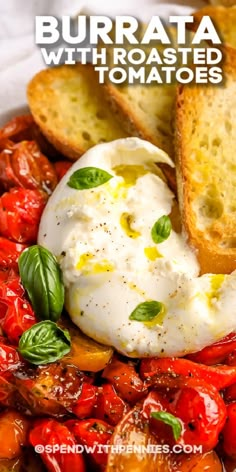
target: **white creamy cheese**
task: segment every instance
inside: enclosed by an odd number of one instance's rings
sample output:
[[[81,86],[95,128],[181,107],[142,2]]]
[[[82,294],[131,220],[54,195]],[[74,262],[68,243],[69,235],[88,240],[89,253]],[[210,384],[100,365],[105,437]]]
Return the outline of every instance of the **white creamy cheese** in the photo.
[[[83,155],[71,168],[59,184],[50,198],[42,216],[37,242],[56,254],[60,264],[66,289],[66,308],[71,318],[87,335],[100,342],[114,346],[117,350],[129,356],[164,356],[181,355],[198,350],[236,329],[236,273],[226,276],[208,274],[198,278],[199,268],[195,254],[188,246],[183,236],[172,229],[169,237],[162,243],[156,245],[151,236],[152,225],[161,217],[171,213],[174,196],[164,181],[156,163],[164,162],[173,165],[165,153],[151,144],[137,138],[128,138],[96,146]],[[67,186],[70,177],[76,170],[91,166],[104,170],[112,175],[112,179],[97,187],[80,190]],[[137,305],[151,300],[161,302],[164,310],[150,322],[130,320],[130,316]]]

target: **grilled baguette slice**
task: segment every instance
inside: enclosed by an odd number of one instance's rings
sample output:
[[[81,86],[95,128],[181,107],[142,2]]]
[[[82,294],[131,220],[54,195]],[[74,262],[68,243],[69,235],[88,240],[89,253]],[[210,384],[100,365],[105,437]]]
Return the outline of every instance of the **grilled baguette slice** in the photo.
[[[226,48],[224,68],[225,80],[222,86],[179,86],[177,94],[176,127],[177,179],[179,198],[182,214],[183,224],[190,242],[197,250],[202,273],[229,273],[236,269],[236,51],[232,48]]]
[[[236,6],[228,8],[224,6],[207,6],[199,10],[194,13],[194,18],[195,20],[193,25],[194,29],[196,29],[201,20],[204,15],[209,15],[213,21],[216,28],[221,39],[225,44],[230,46],[236,48],[236,27],[235,29],[236,21]],[[236,5],[236,0],[235,0],[234,4]]]
[[[96,73],[91,65],[85,65],[78,64],[74,65],[64,65],[44,70],[40,72],[33,78],[29,84],[27,93],[29,106],[32,114],[36,122],[45,136],[55,147],[61,153],[74,160],[81,156],[87,149],[98,143],[109,141],[127,136],[121,125],[116,119],[115,115],[110,109],[103,97],[103,91],[98,82],[98,78]]]

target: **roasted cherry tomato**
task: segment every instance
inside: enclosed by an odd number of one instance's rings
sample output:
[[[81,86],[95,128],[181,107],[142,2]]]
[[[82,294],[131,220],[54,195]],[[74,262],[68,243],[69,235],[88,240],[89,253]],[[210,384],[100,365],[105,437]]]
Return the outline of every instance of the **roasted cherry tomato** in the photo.
[[[92,418],[93,419],[81,420],[70,420],[65,423],[74,435],[77,441],[81,444],[88,447],[93,447],[94,445],[94,450],[90,454],[95,463],[102,466],[106,465],[107,459],[107,452],[105,448],[103,451],[101,445],[105,445],[109,444],[113,432],[113,428],[105,422],[101,420]]]
[[[145,448],[159,445],[160,449],[160,444],[150,431],[148,422],[144,420],[138,407],[136,407],[129,412],[124,417],[117,425],[112,436],[110,444],[114,447],[109,451],[108,462],[106,472],[120,472],[124,471],[151,472],[173,472],[172,454],[163,453],[159,448],[159,453],[155,454],[146,452]],[[123,446],[128,449],[120,453],[115,452],[115,448]],[[140,452],[137,450],[132,450],[132,447],[140,447]]]
[[[226,358],[224,362],[228,365],[232,366],[236,366],[236,349],[235,349],[230,352],[230,353]]]
[[[121,361],[114,356],[112,360],[103,371],[102,377],[109,381],[115,388],[115,389],[122,399],[128,402],[133,404],[142,398],[147,394],[147,390],[145,387],[143,382],[138,375],[135,370],[133,363],[130,362],[126,363]]]
[[[39,366],[37,369],[25,368],[23,372],[17,371],[14,375],[18,391],[28,405],[28,407],[33,414],[45,414],[57,416],[62,416],[72,412],[73,407],[76,403],[80,395],[84,379],[86,380],[85,375],[72,365],[65,366],[59,362],[57,362],[44,366]]]
[[[235,459],[236,459],[236,402],[232,402],[234,403],[230,403],[227,407],[227,419],[224,428],[222,432],[223,438],[223,448],[227,455]]]
[[[8,280],[0,284],[0,325],[3,331],[11,342],[14,344],[18,344],[20,336],[28,329],[37,322],[36,317],[30,303],[25,297],[25,292],[20,282],[20,278],[17,276],[14,278],[8,278]]]
[[[198,352],[188,355],[187,358],[195,362],[204,364],[209,365],[213,365],[217,364],[222,363],[231,352],[236,349],[236,333],[230,333],[230,334],[213,344],[205,348]]]
[[[14,140],[18,141],[18,136],[21,135],[27,131],[31,128],[34,122],[32,115],[28,114],[29,115],[22,115],[14,118],[7,122],[5,126],[0,129],[0,140],[4,140],[10,138]]]
[[[49,472],[70,472],[74,471],[79,472],[85,472],[85,466],[83,457],[81,453],[75,451],[76,442],[74,436],[66,426],[57,422],[56,420],[50,419],[36,421],[34,428],[30,432],[29,439],[31,444],[37,451],[37,447],[43,447],[45,449],[40,455]],[[65,449],[68,445],[72,450],[67,452]],[[60,447],[64,448],[64,452],[60,448]],[[73,451],[73,445],[75,450]]]
[[[58,181],[55,169],[52,163],[41,152],[36,142],[32,141],[22,141],[22,142],[14,144],[1,152],[0,157],[0,184],[4,190],[8,190],[13,187],[22,187],[30,189],[40,189],[49,194],[51,194]]]
[[[117,394],[112,384],[103,384],[99,391],[97,398],[97,402],[96,407],[94,411],[96,417],[106,421],[110,424],[115,426],[129,410],[127,403],[119,396]]]
[[[194,379],[191,379],[189,386],[182,389],[178,389],[176,392],[171,394],[172,400],[169,404],[169,412],[173,414],[183,422],[184,426],[182,430],[181,436],[178,442],[181,444],[196,445],[202,445],[204,453],[213,449],[214,449],[218,442],[219,435],[226,421],[226,408],[223,399],[213,386],[201,381],[201,385],[195,383]]]
[[[174,445],[175,441],[174,440],[173,433],[171,427],[163,422],[157,420],[151,417],[151,413],[156,412],[162,411],[169,412],[169,401],[172,401],[171,395],[167,395],[159,391],[153,390],[152,389],[144,400],[141,413],[144,420],[145,421],[149,420],[149,424],[150,432],[156,436],[159,444],[160,443],[171,445]]]
[[[150,359],[143,359],[141,363],[140,372],[141,377],[147,380],[154,375],[159,375],[163,374],[190,377],[202,379],[220,390],[236,382],[236,368],[222,365],[216,366],[207,366],[202,364],[198,364],[189,360],[181,358],[152,358]]]
[[[1,372],[16,370],[22,363],[21,359],[15,347],[10,345],[6,339],[2,336],[0,336],[0,372],[3,373]]]
[[[109,346],[101,345],[103,344],[98,343],[80,331],[80,329],[69,320],[68,317],[63,317],[59,320],[59,324],[62,329],[68,329],[71,339],[71,349],[68,355],[64,356],[62,360],[63,363],[77,366],[81,371],[97,372],[103,370],[111,359],[113,353],[113,349]]]
[[[0,199],[0,234],[5,237],[10,239],[16,242],[32,244],[36,242],[37,238],[38,228],[42,212],[46,203],[45,194],[38,190],[32,190],[20,188],[13,188],[8,192],[3,194]]]
[[[35,314],[28,300],[19,297],[15,297],[11,304],[9,304],[4,321],[2,323],[2,327],[3,331],[11,342],[18,345],[19,339],[24,332],[25,331],[34,325],[37,321]]]
[[[86,382],[84,382],[82,386],[80,395],[78,399],[72,408],[72,412],[79,418],[82,419],[87,418],[93,416],[93,412],[96,404],[97,403],[98,387],[95,386]]]
[[[29,427],[29,422],[24,416],[19,413],[15,411],[7,411],[0,414],[0,459],[13,459],[21,454],[21,447],[27,445],[27,438]]]
[[[0,237],[0,268],[3,269],[8,269],[12,268],[16,271],[18,271],[18,259],[23,250],[28,246],[22,244],[16,243],[7,239],[3,237]]]
[[[225,404],[221,396],[215,387],[207,383],[202,379],[187,377],[181,377],[171,374],[157,375],[151,378],[154,387],[160,389],[169,394],[168,412],[179,418],[184,426],[180,437],[178,441],[180,444],[201,445],[204,452],[208,451],[214,448],[218,441],[218,437],[223,427],[226,420],[226,409]]]
[[[73,163],[69,161],[65,160],[61,161],[57,161],[54,165],[58,180],[60,181],[61,180],[72,165]]]

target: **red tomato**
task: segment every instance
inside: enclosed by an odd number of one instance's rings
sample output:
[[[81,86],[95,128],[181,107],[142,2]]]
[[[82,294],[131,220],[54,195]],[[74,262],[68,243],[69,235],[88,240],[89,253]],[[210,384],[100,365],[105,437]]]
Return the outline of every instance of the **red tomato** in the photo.
[[[3,282],[0,286],[0,325],[8,338],[13,344],[18,344],[20,336],[28,329],[37,322],[36,318],[30,303],[24,296],[25,292],[20,282],[19,276],[12,278],[9,277],[7,281]]]
[[[54,166],[55,168],[56,173],[59,181],[61,180],[72,165],[73,163],[69,161],[63,160],[64,161],[59,161],[55,162]]]
[[[147,394],[147,390],[139,376],[136,372],[134,366],[131,362],[126,363],[119,360],[114,356],[112,360],[105,368],[103,372],[102,377],[109,381],[113,385],[115,389],[122,399],[132,404],[137,402]]]
[[[191,379],[189,386],[182,389],[178,389],[174,395],[172,392],[172,401],[169,405],[169,412],[173,414],[181,420],[184,424],[181,436],[178,442],[181,444],[196,445],[201,445],[203,448],[203,453],[214,449],[218,442],[219,435],[223,428],[226,420],[226,407],[222,398],[215,388],[212,386],[207,384],[203,381],[199,384],[194,384],[194,379]]]
[[[16,144],[13,143],[9,148],[3,150],[0,155],[0,184],[4,190],[8,190],[13,187],[22,187],[30,189],[41,189],[50,195],[57,184],[58,179],[53,165],[40,151],[39,147],[35,141],[22,141]]]
[[[38,190],[32,190],[21,188],[13,188],[8,192],[3,194],[0,199],[0,231],[1,235],[16,242],[32,244],[36,243],[39,223],[46,201],[44,194]]]
[[[210,384],[215,386],[219,390],[224,388],[236,382],[236,368],[223,365],[215,366],[207,366],[202,364],[198,364],[187,359],[172,357],[174,358],[156,358],[144,359],[141,361],[140,374],[142,378],[147,379],[147,383],[152,383],[152,377],[164,374],[171,376],[171,374],[176,377],[183,377],[201,379]]]
[[[81,453],[72,450],[72,452],[63,452],[59,450],[60,446],[66,448],[66,446],[75,448],[76,444],[74,436],[65,425],[59,423],[55,420],[51,419],[44,419],[36,422],[34,427],[30,432],[29,438],[31,445],[35,447],[37,452],[37,446],[42,446],[46,448],[48,447],[48,453],[46,450],[40,454],[42,459],[46,466],[49,472],[85,472],[85,466],[83,457]]]
[[[9,345],[7,341],[4,337],[0,336],[0,372],[2,372],[14,370],[22,364],[22,362],[18,353],[18,352],[14,346]]]
[[[29,422],[24,416],[19,413],[15,411],[9,411],[1,413],[0,418],[0,459],[12,459],[20,455],[22,451],[21,448],[22,446],[26,446],[29,426]]]
[[[222,432],[223,438],[223,448],[227,455],[235,459],[236,459],[236,402],[233,402],[227,406],[227,420],[225,424],[224,428]]]
[[[16,297],[11,305],[9,304],[5,318],[2,324],[3,331],[11,342],[14,344],[18,344],[19,340],[21,336],[25,331],[33,326],[37,321],[36,317],[32,308],[29,302],[25,298]]]
[[[83,419],[93,415],[93,411],[97,401],[97,396],[98,388],[95,386],[91,384],[84,382],[82,386],[81,392],[79,397],[76,403],[72,406],[72,411],[78,418]]]
[[[236,366],[236,349],[232,350],[225,360],[225,363],[228,365],[232,366]]]
[[[18,271],[18,259],[23,250],[27,248],[27,245],[16,243],[5,238],[0,236],[0,267],[3,269],[8,269],[12,268],[16,271]]]
[[[217,364],[222,363],[225,359],[236,347],[236,333],[230,333],[230,334],[213,344],[205,348],[198,352],[191,354],[187,356],[190,360],[204,364],[209,365],[213,365]]]
[[[113,428],[104,421],[92,418],[93,419],[81,420],[70,420],[66,422],[67,426],[74,435],[77,441],[81,444],[87,447],[94,447],[94,450],[90,454],[96,464],[102,465],[106,465],[107,459],[107,451],[102,449],[99,445],[105,445],[109,444],[111,437],[113,433]]]
[[[24,364],[14,346],[9,345],[8,341],[4,337],[0,336],[0,404],[8,406],[15,405],[15,383],[13,374],[14,370],[16,372],[18,368],[22,368]]]
[[[159,391],[151,390],[143,402],[142,410],[141,414],[145,422],[145,420],[149,419],[149,424],[150,432],[155,435],[160,443],[173,445],[175,441],[173,435],[172,428],[168,425],[151,417],[151,413],[155,412],[164,411],[169,411],[169,403],[168,398],[170,398],[170,395],[166,395],[162,392],[157,392]]]
[[[30,128],[34,122],[32,115],[28,114],[29,115],[23,115],[15,117],[5,124],[5,126],[0,129],[0,140],[17,137],[16,136],[21,133],[24,132]]]
[[[165,406],[168,412],[179,418],[184,425],[180,439],[178,441],[180,444],[197,445],[203,446],[203,452],[209,451],[215,447],[218,441],[218,437],[226,421],[226,406],[221,396],[215,387],[198,378],[173,376],[172,371],[169,377],[167,374],[158,376],[157,375],[153,384],[156,388],[161,388],[161,392],[163,390],[168,401],[168,406]]]
[[[24,375],[20,372],[16,372],[14,375],[17,388],[19,393],[24,400],[24,404],[27,404],[28,409],[34,414],[41,415],[47,415],[60,416],[68,414],[68,410],[71,414],[74,405],[80,396],[82,385],[85,378],[84,374],[77,368],[71,365],[66,366],[59,362],[55,362],[44,366],[40,366],[32,370],[30,367],[24,369]]]
[[[96,417],[106,421],[110,424],[115,426],[129,410],[128,406],[121,397],[119,397],[115,391],[114,387],[110,384],[104,384],[100,389],[97,399],[97,404],[94,413]]]

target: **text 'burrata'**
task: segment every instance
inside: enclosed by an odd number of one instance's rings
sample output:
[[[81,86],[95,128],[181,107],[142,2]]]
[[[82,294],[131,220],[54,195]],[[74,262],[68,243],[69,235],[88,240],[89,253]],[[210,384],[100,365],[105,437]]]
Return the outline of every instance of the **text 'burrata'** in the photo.
[[[216,275],[208,274],[198,277],[199,268],[196,256],[187,244],[183,236],[174,231],[171,221],[171,213],[174,197],[156,164],[161,162],[173,166],[172,162],[165,153],[148,142],[135,138],[127,138],[95,146],[83,155],[68,171],[51,196],[42,216],[37,242],[55,254],[62,270],[66,293],[66,308],[72,320],[86,334],[99,342],[113,346],[120,352],[131,357],[160,356],[181,356],[201,349],[236,329],[236,273],[229,275]]]

